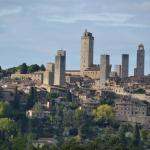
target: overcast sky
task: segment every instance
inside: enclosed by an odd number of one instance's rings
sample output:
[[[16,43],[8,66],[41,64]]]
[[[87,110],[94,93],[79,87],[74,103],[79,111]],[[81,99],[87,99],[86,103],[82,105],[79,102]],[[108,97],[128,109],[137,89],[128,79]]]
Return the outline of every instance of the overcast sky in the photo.
[[[111,54],[111,64],[121,64],[121,53],[130,53],[130,74],[133,74],[133,69],[136,64],[136,54],[137,48],[140,43],[144,44],[146,52],[146,69],[145,73],[150,73],[150,0],[0,0],[0,64],[3,68],[15,66],[25,62],[28,64],[38,63],[36,64],[45,64],[48,62],[53,62],[57,49],[63,49],[67,50],[67,69],[79,69],[80,51],[80,38],[86,27],[89,32],[92,32],[95,39],[94,52],[94,63],[98,64],[100,61],[100,54]]]

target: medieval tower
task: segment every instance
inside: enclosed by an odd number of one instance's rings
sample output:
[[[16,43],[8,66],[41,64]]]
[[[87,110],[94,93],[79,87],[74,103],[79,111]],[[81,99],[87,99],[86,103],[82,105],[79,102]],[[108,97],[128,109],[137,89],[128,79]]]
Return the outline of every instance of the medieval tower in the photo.
[[[137,55],[137,67],[135,69],[135,74],[134,72],[135,76],[144,76],[144,72],[145,58],[145,53],[144,46],[145,45],[141,44],[138,46]]]
[[[80,60],[80,70],[81,72],[88,68],[92,67],[93,65],[93,54],[94,40],[94,36],[93,38],[92,33],[88,32],[87,31],[86,29],[81,38],[81,49],[80,54],[81,52],[80,57],[81,57]]]
[[[58,49],[57,54],[55,58],[55,66],[54,81],[54,85],[63,86],[65,83],[65,75],[66,61],[66,51],[60,50],[59,51]]]

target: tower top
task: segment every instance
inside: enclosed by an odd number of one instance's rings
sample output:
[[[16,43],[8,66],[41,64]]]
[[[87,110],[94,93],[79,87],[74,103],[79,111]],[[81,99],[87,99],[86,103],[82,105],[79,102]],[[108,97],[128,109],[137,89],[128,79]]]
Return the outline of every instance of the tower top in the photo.
[[[88,32],[86,28],[83,34],[84,38],[85,37],[89,36],[92,37],[92,33]]]
[[[144,46],[145,45],[141,44],[138,46],[138,50],[144,50]]]

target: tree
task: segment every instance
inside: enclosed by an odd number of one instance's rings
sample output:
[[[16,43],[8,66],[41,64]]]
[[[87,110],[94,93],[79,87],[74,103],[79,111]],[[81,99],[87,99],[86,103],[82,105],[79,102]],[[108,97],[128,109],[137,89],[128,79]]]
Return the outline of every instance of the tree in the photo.
[[[46,95],[46,99],[49,100],[55,99],[56,98],[60,96],[56,93],[52,93],[48,92]]]
[[[40,67],[41,72],[42,71],[45,71],[46,70],[44,65],[42,64]]]
[[[18,110],[20,106],[20,103],[18,95],[18,90],[16,86],[15,91],[14,101],[12,103],[12,107],[16,110]]]
[[[23,150],[26,150],[27,139],[27,135],[23,135],[20,133],[13,139],[12,139],[11,143],[12,141],[12,149],[17,150],[21,150],[19,149]]]
[[[96,121],[102,121],[106,123],[108,123],[112,121],[114,119],[115,115],[115,114],[112,107],[106,104],[104,105],[100,105],[102,106],[97,107],[96,111],[94,111],[94,114],[93,112]]]
[[[7,118],[0,118],[0,139],[4,139],[2,140],[8,139],[11,135],[15,135],[17,132],[17,125],[15,121],[11,119]]]
[[[0,102],[0,117],[7,117],[9,115],[10,109],[9,104],[5,102]]]
[[[114,104],[114,100],[111,98],[107,98],[105,99],[101,99],[100,102],[101,105],[107,104],[108,105],[113,105]]]
[[[26,74],[28,70],[28,65],[27,67],[26,63],[24,63],[17,68],[20,70],[21,74]]]
[[[28,110],[32,108],[34,105],[36,101],[37,103],[37,92],[35,87],[31,87],[29,95],[27,102],[27,108],[26,106],[27,110]]]
[[[2,71],[2,67],[0,65],[0,73]]]
[[[35,72],[40,70],[40,66],[36,64],[34,64],[28,67],[28,72],[31,73]]]
[[[133,143],[136,147],[137,146],[140,144],[140,129],[138,124],[136,123],[134,127],[134,132],[133,130],[134,135],[133,138]]]
[[[128,128],[126,124],[121,124],[119,128],[118,135],[119,138],[122,143],[126,143],[126,133],[128,130]]]

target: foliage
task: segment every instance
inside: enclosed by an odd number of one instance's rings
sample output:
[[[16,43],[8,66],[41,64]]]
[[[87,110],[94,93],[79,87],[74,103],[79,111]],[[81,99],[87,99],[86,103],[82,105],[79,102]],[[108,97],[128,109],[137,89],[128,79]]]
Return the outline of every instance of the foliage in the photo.
[[[101,99],[100,102],[101,105],[107,104],[108,105],[113,105],[114,104],[114,100],[112,98],[109,98],[105,99]]]
[[[17,125],[14,120],[7,118],[0,118],[0,129],[1,137],[2,137],[6,136],[6,133],[9,135],[16,133],[17,127]],[[5,134],[3,134],[4,132]]]
[[[133,93],[138,94],[145,94],[145,90],[141,88],[138,89],[133,91]]]
[[[33,105],[33,110],[38,113],[39,112],[41,112],[42,111],[41,104],[37,102],[38,103],[35,103],[34,107]]]
[[[36,64],[34,64],[28,67],[28,72],[31,73],[35,72],[40,70],[40,66]]]
[[[54,93],[48,92],[46,96],[46,97],[47,100],[51,100],[56,98],[60,96],[56,93]]]
[[[36,101],[37,103],[37,92],[35,87],[31,87],[29,95],[27,102],[27,103],[26,109],[28,110],[32,108],[34,105]]]
[[[134,145],[136,145],[136,146],[140,144],[140,129],[138,124],[135,124],[134,128],[134,132],[132,133],[134,133],[133,140]]]
[[[12,105],[13,109],[18,110],[19,110],[20,104],[19,96],[17,86],[15,89],[14,101],[13,99]]]
[[[26,74],[28,70],[28,65],[27,67],[26,63],[24,63],[17,68],[20,70],[21,74]]]
[[[41,72],[42,71],[45,71],[46,69],[44,65],[42,64],[40,67]]]
[[[5,102],[0,102],[0,117],[5,117],[9,116],[10,108],[9,104]]]
[[[114,121],[115,114],[112,107],[106,104],[104,105],[100,105],[102,106],[97,107],[97,109],[93,112],[95,120],[98,121],[102,122],[100,121],[102,121],[106,123],[108,123],[112,121],[113,119]]]

